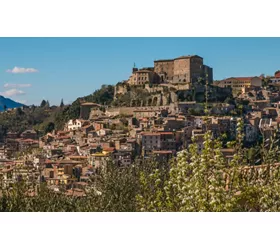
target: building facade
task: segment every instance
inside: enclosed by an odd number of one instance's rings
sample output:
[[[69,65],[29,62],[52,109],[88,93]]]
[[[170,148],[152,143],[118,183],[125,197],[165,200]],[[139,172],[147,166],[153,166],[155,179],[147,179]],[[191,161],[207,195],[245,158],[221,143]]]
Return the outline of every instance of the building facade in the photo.
[[[222,80],[218,84],[218,86],[222,88],[226,88],[228,87],[232,89],[232,93],[234,97],[238,96],[239,94],[243,94],[247,92],[251,87],[261,87],[262,85],[262,81],[260,77],[233,77]]]
[[[129,85],[142,85],[148,83],[193,83],[197,81],[201,77],[208,81],[209,83],[213,83],[213,69],[210,67],[203,64],[203,58],[199,56],[195,55],[191,55],[187,56],[182,56],[174,59],[158,60],[154,61],[154,67],[141,69],[133,68],[133,72],[128,81],[127,81]]]
[[[146,133],[142,133],[142,149],[144,154],[147,152],[151,152],[154,150],[176,150],[176,142],[175,138],[174,133],[170,132],[144,132]]]

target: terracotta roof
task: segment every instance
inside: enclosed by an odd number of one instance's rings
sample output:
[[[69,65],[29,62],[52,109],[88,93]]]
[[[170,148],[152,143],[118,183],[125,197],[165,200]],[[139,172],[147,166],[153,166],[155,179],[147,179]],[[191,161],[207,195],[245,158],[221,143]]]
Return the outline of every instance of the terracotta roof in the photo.
[[[135,139],[127,139],[127,142],[135,142],[137,140]]]
[[[89,184],[85,182],[76,182],[75,184],[77,185],[86,186]]]
[[[162,150],[160,151],[153,151],[153,153],[158,154],[171,154],[174,152],[166,150]]]
[[[173,132],[158,132],[162,135],[173,135]]]
[[[84,102],[86,103],[82,103],[81,106],[102,106],[96,103],[88,102]]]
[[[86,159],[89,157],[85,156],[79,156],[73,155],[68,157],[71,159]]]
[[[229,148],[225,148],[220,150],[222,151],[220,152],[224,152],[227,153],[225,152],[230,153],[234,153],[235,151],[235,149]]]
[[[115,147],[108,147],[110,148],[106,148],[102,149],[105,151],[112,152],[115,150]]]
[[[253,78],[260,78],[256,76],[252,76],[250,77],[232,77],[224,79],[223,81],[232,79],[236,79],[240,81],[247,81],[252,79]]]
[[[255,77],[234,77],[237,79],[242,81],[243,79],[243,81],[250,80]]]
[[[46,159],[45,164],[80,164],[80,162],[78,161],[68,160],[65,159],[56,161],[52,160],[47,160]]]
[[[6,173],[10,172],[14,170],[14,168],[10,168],[8,169],[4,169],[3,168],[2,173]]]
[[[22,141],[22,142],[33,143],[40,143],[36,140],[29,139],[25,139],[23,140]]]
[[[74,189],[68,190],[65,194],[68,196],[72,196],[81,197],[86,196],[84,191],[81,189],[76,188]]]
[[[145,136],[159,136],[160,134],[161,133],[149,132],[142,132],[141,134]]]
[[[59,140],[62,139],[71,139],[71,137],[69,136],[60,136],[56,138]]]

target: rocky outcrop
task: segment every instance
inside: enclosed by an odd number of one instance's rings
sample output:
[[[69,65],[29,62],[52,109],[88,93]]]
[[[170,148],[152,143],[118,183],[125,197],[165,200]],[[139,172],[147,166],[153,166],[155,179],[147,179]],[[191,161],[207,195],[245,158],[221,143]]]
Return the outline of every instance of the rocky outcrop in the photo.
[[[140,107],[169,105],[172,103],[176,103],[179,101],[190,101],[205,102],[205,94],[206,86],[202,84],[193,84],[192,88],[189,84],[156,84],[152,85],[148,84],[136,86],[131,84],[131,86],[126,83],[118,83],[115,88],[115,100],[121,100],[122,105],[121,106]],[[223,100],[230,94],[224,91],[217,87],[209,86],[208,89],[208,95],[209,101],[218,99],[219,100]]]

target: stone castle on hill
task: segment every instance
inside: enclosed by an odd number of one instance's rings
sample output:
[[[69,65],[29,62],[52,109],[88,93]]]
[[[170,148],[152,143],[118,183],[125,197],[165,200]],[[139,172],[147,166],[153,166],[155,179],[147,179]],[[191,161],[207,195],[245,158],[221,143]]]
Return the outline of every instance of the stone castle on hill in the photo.
[[[204,65],[203,58],[197,55],[189,55],[187,56],[182,56],[174,59],[156,60],[154,62],[154,67],[147,67],[139,69],[134,66],[132,70],[132,73],[128,80],[118,83],[115,87],[114,99],[118,104],[116,105],[124,106],[124,105],[137,107],[142,106],[155,106],[168,105],[171,103],[175,103],[182,99],[191,101],[195,100],[202,101],[204,97],[205,87],[205,83],[212,85],[213,81],[213,70],[211,67]],[[202,97],[197,98],[198,95]]]
[[[156,84],[167,83],[173,84],[180,83],[187,83],[189,84],[197,82],[198,78],[203,78],[209,82],[207,83],[213,83],[213,69],[210,67],[203,64],[203,58],[199,56],[195,55],[190,55],[188,56],[183,56],[173,59],[162,60],[158,60],[154,61],[154,67],[138,69],[139,68],[133,68],[132,74],[127,82],[130,85],[142,85],[148,83],[152,83]]]

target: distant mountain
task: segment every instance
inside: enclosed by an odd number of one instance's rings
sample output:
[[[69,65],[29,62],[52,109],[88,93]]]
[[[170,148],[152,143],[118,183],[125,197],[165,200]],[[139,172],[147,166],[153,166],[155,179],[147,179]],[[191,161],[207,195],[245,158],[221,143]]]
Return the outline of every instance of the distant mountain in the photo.
[[[2,96],[0,96],[0,111],[4,111],[4,109],[5,105],[7,109],[11,108],[15,108],[25,106],[25,105],[14,101],[8,98],[6,98]]]

